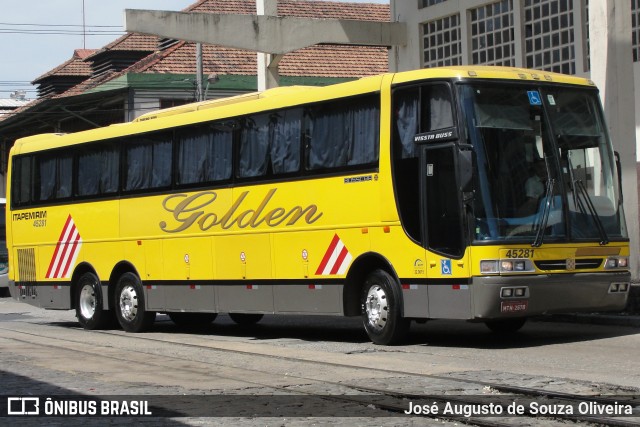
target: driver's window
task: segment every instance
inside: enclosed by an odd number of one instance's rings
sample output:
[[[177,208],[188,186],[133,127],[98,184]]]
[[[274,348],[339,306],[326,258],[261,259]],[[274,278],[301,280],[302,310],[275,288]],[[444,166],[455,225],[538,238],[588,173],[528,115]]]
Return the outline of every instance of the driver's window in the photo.
[[[393,93],[393,102],[394,122],[392,138],[393,150],[394,181],[396,191],[399,214],[405,230],[409,236],[418,242],[422,242],[422,230],[420,218],[420,202],[422,198],[420,192],[419,144],[415,142],[416,135],[447,128],[451,128],[455,123],[452,108],[452,97],[449,85],[445,83],[436,83],[432,84],[416,85],[395,89]]]

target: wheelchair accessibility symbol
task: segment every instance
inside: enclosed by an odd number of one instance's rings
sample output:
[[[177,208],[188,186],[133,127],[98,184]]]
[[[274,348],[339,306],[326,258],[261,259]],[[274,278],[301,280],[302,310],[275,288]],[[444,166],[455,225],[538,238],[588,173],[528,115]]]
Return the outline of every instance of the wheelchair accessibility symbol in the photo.
[[[444,259],[442,260],[441,261],[441,274],[444,275],[450,275],[452,274],[451,267],[451,260],[449,259]]]
[[[537,106],[542,105],[542,101],[540,97],[540,95],[538,91],[529,91],[527,92],[529,100],[531,106]]]

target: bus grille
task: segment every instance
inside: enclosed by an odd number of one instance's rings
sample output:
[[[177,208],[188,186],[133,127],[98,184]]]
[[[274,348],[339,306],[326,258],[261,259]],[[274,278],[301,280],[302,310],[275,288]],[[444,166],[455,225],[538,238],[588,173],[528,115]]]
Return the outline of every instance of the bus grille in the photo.
[[[534,261],[537,268],[541,270],[573,270],[596,269],[600,267],[603,261],[602,259],[574,259],[575,265],[573,269],[567,267],[568,259],[560,259],[558,260],[542,260]]]
[[[27,249],[17,249],[18,271],[18,276],[17,281],[20,286],[19,290],[21,297],[37,297],[36,279],[36,275],[35,252],[34,248],[29,248]]]

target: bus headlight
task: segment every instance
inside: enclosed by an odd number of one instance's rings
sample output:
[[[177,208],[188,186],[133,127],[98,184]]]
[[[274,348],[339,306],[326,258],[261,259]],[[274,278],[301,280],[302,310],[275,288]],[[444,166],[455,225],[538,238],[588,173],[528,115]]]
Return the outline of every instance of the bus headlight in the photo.
[[[525,259],[502,259],[500,260],[480,260],[480,268],[481,274],[515,273],[535,272],[535,269],[531,260]]]
[[[495,274],[499,272],[498,265],[498,261],[496,260],[481,260],[480,263],[480,270],[482,274]]]
[[[605,265],[605,269],[624,269],[628,268],[628,257],[611,257],[606,259]]]

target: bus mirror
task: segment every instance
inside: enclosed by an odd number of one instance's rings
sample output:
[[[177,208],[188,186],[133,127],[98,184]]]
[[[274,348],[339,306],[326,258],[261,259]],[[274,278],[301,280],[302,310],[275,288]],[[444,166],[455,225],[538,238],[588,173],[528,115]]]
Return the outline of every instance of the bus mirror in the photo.
[[[617,172],[617,176],[619,189],[619,203],[622,204],[623,202],[622,178],[622,169],[619,152],[615,151],[614,154]]]
[[[458,158],[458,173],[460,188],[462,192],[472,192],[473,190],[472,186],[473,180],[473,152],[469,150],[460,150]]]

